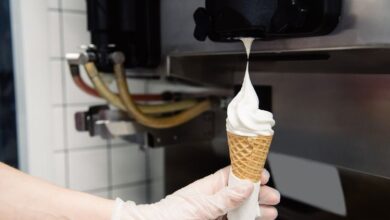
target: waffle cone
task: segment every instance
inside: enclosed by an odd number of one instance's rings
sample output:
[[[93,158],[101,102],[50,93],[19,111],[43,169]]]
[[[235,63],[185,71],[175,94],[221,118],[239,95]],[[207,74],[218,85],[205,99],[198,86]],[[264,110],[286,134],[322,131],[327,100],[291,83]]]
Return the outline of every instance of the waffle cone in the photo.
[[[262,172],[264,168],[265,163],[269,150],[270,145],[272,141],[273,136],[242,136],[227,132],[232,171],[235,176],[241,179],[245,179],[250,180],[255,183],[260,181]]]

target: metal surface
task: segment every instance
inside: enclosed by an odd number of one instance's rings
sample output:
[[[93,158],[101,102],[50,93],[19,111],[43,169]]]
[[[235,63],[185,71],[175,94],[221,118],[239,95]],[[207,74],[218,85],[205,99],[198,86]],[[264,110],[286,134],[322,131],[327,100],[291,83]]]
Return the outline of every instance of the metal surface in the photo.
[[[206,142],[211,140],[214,136],[214,116],[213,112],[207,112],[187,123],[171,129],[147,129],[148,136],[148,140],[147,142],[149,146],[168,146],[181,145],[185,144],[189,142],[194,144]]]
[[[207,112],[192,120],[180,126],[170,129],[153,129],[141,126],[137,123],[124,112],[117,110],[111,110],[106,106],[95,106],[90,108],[88,112],[78,112],[75,117],[76,123],[76,129],[79,131],[89,132],[91,136],[99,136],[106,139],[110,139],[115,137],[119,137],[131,142],[135,142],[146,145],[150,147],[155,147],[181,145],[190,142],[195,144],[209,141],[215,137],[214,112]]]
[[[304,50],[272,51],[265,51],[261,52],[255,51],[251,53],[250,64],[250,69],[253,75],[257,72],[263,72],[267,73],[271,72],[280,73],[328,73],[369,74],[373,73],[380,74],[389,74],[389,69],[390,47],[384,46],[379,48],[374,47],[356,48],[336,48],[324,50],[310,49]],[[169,58],[167,75],[174,78],[178,78],[202,84],[226,87],[230,87],[235,84],[234,75],[237,72],[244,71],[246,64],[244,51],[240,52],[191,53],[173,54],[168,57]]]
[[[380,74],[328,74],[318,73],[314,74],[282,73],[261,73],[251,72],[252,83],[256,85],[267,85],[272,86],[272,108],[276,122],[274,139],[272,145],[271,151],[305,158],[380,176],[390,178],[390,141],[389,137],[390,131],[390,75]],[[243,70],[235,74],[234,84],[240,85],[243,75]],[[225,126],[224,121],[216,123],[216,130],[223,130]],[[219,132],[218,139],[223,141],[225,137],[224,132]],[[227,144],[220,141],[219,147],[223,148]],[[219,117],[225,117],[221,112]]]
[[[276,134],[273,143],[272,150],[290,155],[294,155],[377,175],[390,177],[390,161],[390,143],[389,139],[390,129],[390,75],[366,74],[277,74],[270,73],[266,74],[252,74],[253,84],[272,85],[273,93],[273,112],[277,123],[275,129]],[[240,83],[243,76],[240,72],[237,76],[235,83]]]
[[[390,13],[388,13],[390,6],[390,1],[386,0],[343,0],[343,8],[340,23],[336,29],[331,34],[326,36],[292,39],[269,41],[264,42],[258,41],[253,46],[253,51],[276,50],[297,50],[319,48],[349,47],[353,46],[357,47],[390,44]],[[161,6],[162,50],[164,55],[168,55],[174,52],[210,52],[243,51],[243,46],[239,43],[215,43],[210,41],[202,42],[197,42],[193,36],[194,27],[193,14],[196,8],[204,6],[204,0],[194,0],[190,1],[174,0],[161,0]]]
[[[86,64],[89,60],[89,55],[87,53],[83,52],[79,53],[70,53],[66,54],[66,60],[67,60],[69,65],[82,65]]]
[[[379,220],[390,219],[390,214],[388,210],[388,205],[390,201],[390,180],[346,169],[334,167],[339,170],[338,171],[342,185],[345,199],[346,209],[346,215],[337,215],[287,197],[282,195],[281,203],[278,207],[279,215],[279,220],[362,220],[374,219]]]

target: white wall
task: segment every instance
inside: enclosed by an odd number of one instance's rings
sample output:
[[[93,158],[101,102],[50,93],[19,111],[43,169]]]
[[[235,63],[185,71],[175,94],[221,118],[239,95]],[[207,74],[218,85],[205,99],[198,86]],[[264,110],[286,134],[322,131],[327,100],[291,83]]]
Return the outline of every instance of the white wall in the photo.
[[[163,149],[151,150],[147,154],[134,144],[130,144],[119,139],[109,140],[104,140],[99,137],[89,137],[89,133],[83,133],[75,131],[74,114],[78,111],[86,111],[90,105],[104,104],[103,100],[91,97],[78,90],[72,81],[64,57],[66,53],[79,51],[79,45],[89,43],[89,35],[86,24],[86,9],[85,0],[12,0],[14,43],[17,87],[20,158],[23,170],[33,175],[42,177],[62,186],[91,193],[109,198],[119,197],[140,202],[149,202],[161,198],[164,193],[163,187],[164,179],[164,154]],[[144,81],[132,80],[130,86],[138,92],[144,92],[146,86]],[[88,81],[84,73],[83,77]]]

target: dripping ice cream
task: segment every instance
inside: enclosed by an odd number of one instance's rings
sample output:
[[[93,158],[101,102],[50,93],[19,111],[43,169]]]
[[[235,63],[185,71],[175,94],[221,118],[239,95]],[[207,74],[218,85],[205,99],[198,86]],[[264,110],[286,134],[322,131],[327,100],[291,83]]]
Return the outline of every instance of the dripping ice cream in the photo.
[[[254,220],[261,216],[258,199],[260,188],[260,181],[261,175],[264,165],[274,133],[272,128],[275,124],[272,113],[259,109],[259,100],[250,78],[249,71],[249,62],[247,62],[245,74],[241,89],[228,106],[227,114],[226,125],[232,169],[231,169],[228,182],[229,186],[235,186],[243,184],[247,181],[251,181],[254,185],[254,189],[250,197],[244,202],[242,206],[228,213],[228,220]],[[253,39],[249,38],[242,39],[246,49],[248,57]]]
[[[243,81],[241,90],[234,98],[230,103],[227,110],[228,116],[226,122],[226,129],[230,132],[238,135],[249,136],[255,136],[259,135],[268,136],[272,136],[274,132],[272,128],[275,124],[272,113],[262,110],[258,108],[259,104],[259,100],[254,88],[249,77],[248,64],[247,64],[245,76]]]
[[[259,100],[251,81],[249,74],[249,61],[248,61],[246,67],[245,75],[240,92],[238,93],[230,103],[228,107],[228,116],[226,121],[226,125],[227,131],[238,135],[251,136],[262,135],[267,136],[271,136],[275,132],[271,129],[275,124],[272,113],[262,110],[258,108],[259,104]],[[244,44],[248,60],[249,59],[250,54],[251,46],[255,38],[243,38],[241,39]]]

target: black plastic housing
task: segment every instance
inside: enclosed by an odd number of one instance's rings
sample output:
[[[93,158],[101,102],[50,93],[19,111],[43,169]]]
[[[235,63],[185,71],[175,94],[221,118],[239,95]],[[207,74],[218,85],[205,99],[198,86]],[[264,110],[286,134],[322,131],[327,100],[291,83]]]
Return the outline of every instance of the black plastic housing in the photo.
[[[241,37],[254,37],[259,39],[268,40],[282,38],[303,37],[323,35],[327,34],[333,31],[338,24],[342,6],[342,0],[206,0],[205,8],[198,8],[194,15],[196,26],[194,34],[195,38],[201,41],[205,40],[207,37],[213,41],[235,41]]]
[[[91,51],[96,53],[96,63],[100,71],[112,71],[112,66],[108,58],[109,53],[116,51],[120,51],[124,53],[126,57],[125,67],[129,68],[138,67],[157,67],[160,62],[161,51],[160,40],[160,7],[159,0],[117,0],[113,1],[105,0],[87,0],[88,24],[88,30],[90,31],[92,44],[96,46],[96,49]]]

